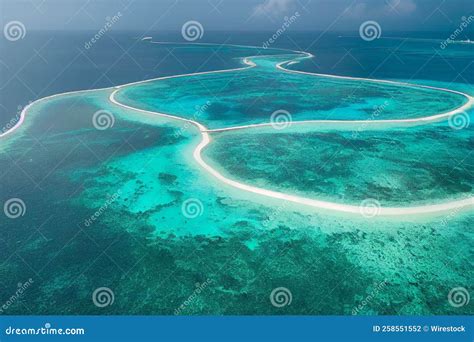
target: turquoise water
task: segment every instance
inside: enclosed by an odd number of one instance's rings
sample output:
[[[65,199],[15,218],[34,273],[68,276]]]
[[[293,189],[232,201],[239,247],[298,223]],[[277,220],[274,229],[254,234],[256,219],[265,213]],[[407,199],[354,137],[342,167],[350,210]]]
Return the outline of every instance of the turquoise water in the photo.
[[[446,123],[418,127],[394,128],[383,130],[358,130],[358,124],[353,125],[353,130],[338,130],[316,127],[301,130],[299,125],[275,132],[273,128],[241,130],[213,134],[213,142],[206,151],[209,162],[215,164],[217,168],[231,177],[257,186],[329,201],[349,203],[357,205],[366,198],[376,198],[383,206],[404,206],[426,204],[468,197],[472,194],[474,158],[471,152],[474,147],[473,132],[471,127],[457,132]]]
[[[222,73],[208,74],[151,81],[124,88],[116,94],[116,99],[123,103],[137,108],[171,114],[197,120],[211,129],[241,125],[269,122],[273,111],[284,110],[289,112],[293,120],[331,119],[336,120],[352,120],[413,118],[447,112],[464,104],[467,100],[461,95],[425,88],[401,86],[357,80],[339,79],[311,75],[290,73],[276,68],[278,63],[297,58],[298,54],[269,58],[261,57],[251,59],[258,67]]]
[[[471,314],[472,306],[452,307],[446,298],[452,287],[469,287],[473,284],[472,211],[455,211],[427,217],[369,218],[311,209],[233,189],[212,177],[194,161],[192,154],[202,135],[190,124],[121,108],[107,100],[113,89],[67,95],[32,105],[24,125],[14,134],[0,141],[1,189],[2,200],[17,196],[27,205],[25,215],[14,220],[1,216],[0,263],[1,302],[5,302],[30,277],[35,283],[3,314],[173,314],[194,292],[197,284],[210,283],[180,314],[350,314],[378,288],[382,288],[357,314]],[[471,166],[472,128],[453,130],[445,123],[387,130],[319,129],[251,130],[212,134],[212,143],[203,153],[235,179],[301,192],[355,203],[368,194],[385,203],[402,203],[403,199],[417,202],[469,194],[472,188]],[[392,105],[405,111],[386,110],[391,118],[448,110],[464,101],[456,95],[410,88],[364,84],[360,90],[355,82],[317,79],[288,73],[296,87],[279,88],[284,80],[276,75],[275,84],[265,91],[257,91],[259,81],[252,81],[251,70],[237,72],[231,87],[240,87],[244,102],[257,100],[255,110],[243,118],[233,116],[248,113],[241,108],[226,111],[238,94],[222,86],[227,77],[210,76],[209,83],[222,91],[222,107],[204,107],[206,100],[193,98],[205,86],[179,79],[180,87],[173,88],[189,112],[177,113],[193,118],[197,109],[208,126],[267,121],[274,106],[258,99],[269,96],[276,101],[286,100],[295,121],[306,116],[325,118],[326,110],[341,118],[360,117],[389,94],[395,96]],[[148,86],[160,88],[160,81],[121,90],[129,97],[129,91],[142,90],[146,108],[176,110],[176,104],[156,101],[155,96],[166,100],[171,93],[147,92]],[[115,303],[102,309],[94,305],[91,298],[95,289],[105,286],[114,291]],[[269,300],[272,289],[283,286],[292,291],[292,304],[278,309]],[[113,126],[101,131],[93,126],[93,115],[100,110],[107,110],[115,117]],[[345,94],[355,87],[360,92],[357,106],[326,95],[338,92]],[[189,199],[199,206],[198,215],[182,210]],[[260,84],[266,86],[272,70],[262,71]],[[298,87],[311,87],[309,100],[297,91]],[[333,87],[331,93],[320,89],[321,83]],[[342,153],[337,160],[330,159],[332,150]],[[453,88],[453,84],[437,81],[437,86]],[[98,218],[90,224],[90,217],[99,212]],[[235,59],[248,51],[235,51]],[[244,93],[242,84],[250,85]]]

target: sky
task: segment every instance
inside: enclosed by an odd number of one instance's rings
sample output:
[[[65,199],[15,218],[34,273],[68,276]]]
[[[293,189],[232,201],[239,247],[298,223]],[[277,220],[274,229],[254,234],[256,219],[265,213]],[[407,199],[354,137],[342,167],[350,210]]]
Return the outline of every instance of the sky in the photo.
[[[116,30],[180,30],[183,24],[190,20],[195,20],[202,24],[206,30],[228,30],[237,31],[266,30],[271,31],[280,28],[286,17],[290,17],[298,11],[299,17],[292,25],[291,30],[308,30],[349,31],[357,30],[362,22],[369,20],[377,21],[385,30],[402,31],[450,31],[459,26],[463,18],[474,14],[474,0],[469,0],[0,0],[2,26],[9,21],[18,20],[31,30],[97,30],[103,27],[106,18],[110,18],[120,12],[122,17],[113,25]],[[468,29],[474,33],[474,23]]]

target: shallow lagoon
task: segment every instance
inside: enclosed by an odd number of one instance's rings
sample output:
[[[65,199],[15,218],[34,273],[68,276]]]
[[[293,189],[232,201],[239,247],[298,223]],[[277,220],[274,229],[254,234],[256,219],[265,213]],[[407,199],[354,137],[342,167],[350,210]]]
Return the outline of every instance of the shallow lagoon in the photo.
[[[393,206],[406,206],[432,203],[452,199],[468,197],[472,193],[474,158],[471,152],[474,146],[472,129],[468,128],[461,131],[454,130],[446,124],[399,128],[388,128],[384,130],[358,130],[356,123],[353,130],[334,130],[317,127],[300,132],[300,126],[295,126],[280,130],[269,128],[263,128],[214,133],[212,142],[205,153],[209,161],[230,177],[260,187],[332,201],[357,204],[368,198],[376,198],[382,205]]]
[[[242,192],[219,183],[199,167],[191,155],[200,138],[199,132],[191,125],[123,109],[108,102],[109,90],[64,96],[33,106],[25,124],[17,133],[2,142],[0,157],[3,198],[20,197],[27,204],[27,214],[15,220],[1,219],[1,302],[5,301],[17,290],[17,284],[31,278],[35,281],[22,298],[8,309],[7,314],[172,314],[195,291],[197,283],[212,282],[181,314],[349,314],[383,283],[383,288],[358,314],[472,314],[471,306],[456,309],[448,304],[446,297],[451,287],[471,285],[473,278],[472,212],[456,212],[438,216],[391,220],[376,218],[369,219],[311,210]],[[101,309],[93,305],[90,295],[99,286],[107,286],[115,291],[114,305]],[[282,308],[271,306],[269,293],[278,286],[288,287],[294,296],[292,304]],[[92,126],[93,113],[104,109],[113,112],[115,119],[114,126],[100,132]],[[187,199],[196,199],[203,205],[199,215],[194,218],[183,216],[182,205]],[[84,223],[111,198],[116,198],[93,224],[88,226]],[[329,143],[339,144],[338,132]]]
[[[262,57],[248,58],[257,66],[223,73],[216,73],[155,80],[126,87],[116,94],[116,99],[125,104],[137,108],[171,114],[196,120],[212,129],[242,125],[269,122],[273,111],[284,110],[289,112],[293,120],[362,120],[415,118],[447,112],[466,103],[466,98],[458,94],[412,86],[403,86],[359,80],[343,79],[295,73],[277,69],[276,65],[288,60],[301,58],[301,55],[286,55],[281,57]]]

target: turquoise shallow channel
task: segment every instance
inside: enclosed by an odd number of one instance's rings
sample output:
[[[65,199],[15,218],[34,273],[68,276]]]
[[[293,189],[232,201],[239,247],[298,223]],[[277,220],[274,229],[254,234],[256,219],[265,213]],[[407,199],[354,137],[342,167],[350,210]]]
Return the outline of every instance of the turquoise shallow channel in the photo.
[[[280,62],[284,68],[297,68],[292,63],[308,56],[286,51],[227,47],[225,58],[240,58],[242,65],[230,71],[167,78],[99,90],[83,91],[46,98],[27,107],[24,123],[0,140],[2,198],[22,198],[28,214],[12,221],[1,216],[0,280],[6,289],[0,296],[2,302],[15,292],[19,281],[35,280],[21,299],[10,306],[7,314],[111,314],[216,315],[269,314],[310,315],[314,314],[449,315],[474,313],[472,305],[455,308],[446,299],[450,289],[474,283],[473,210],[470,206],[424,215],[385,216],[320,209],[247,191],[222,181],[197,161],[196,150],[207,136],[210,142],[202,149],[203,161],[231,181],[268,190],[357,207],[368,198],[381,208],[436,204],[470,198],[474,182],[472,150],[474,146],[472,125],[458,130],[458,121],[472,120],[472,108],[432,121],[406,124],[375,122],[381,120],[419,119],[453,111],[466,104],[473,91],[466,85],[417,81],[418,86],[303,74],[277,68]],[[271,125],[226,131],[206,132],[213,129],[271,122],[272,113],[279,110],[289,113],[290,122],[276,127]],[[114,304],[104,308],[96,307],[91,300],[92,291],[102,286],[114,290]],[[291,291],[292,304],[279,308],[269,301],[270,292],[280,286]],[[302,120],[337,120],[341,123],[297,124]],[[183,306],[198,288],[200,294]],[[97,129],[97,112],[104,120]],[[265,53],[267,57],[242,58]]]

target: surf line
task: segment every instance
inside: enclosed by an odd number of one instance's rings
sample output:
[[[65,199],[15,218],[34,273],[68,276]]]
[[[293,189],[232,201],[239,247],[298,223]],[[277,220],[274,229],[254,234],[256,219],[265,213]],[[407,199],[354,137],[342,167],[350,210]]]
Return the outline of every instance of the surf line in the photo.
[[[338,124],[365,124],[373,126],[392,124],[395,126],[424,124],[432,122],[442,121],[456,114],[462,113],[470,108],[474,107],[474,97],[462,92],[450,89],[405,82],[357,77],[332,75],[330,74],[314,73],[288,69],[283,66],[298,63],[301,60],[315,57],[309,52],[276,48],[275,49],[286,53],[271,55],[256,55],[243,57],[243,63],[247,65],[245,67],[202,72],[160,77],[152,79],[130,83],[118,86],[115,88],[122,88],[133,85],[150,82],[181,77],[246,70],[257,66],[251,59],[255,58],[276,57],[281,57],[287,55],[294,56],[290,59],[276,64],[276,68],[289,73],[302,74],[319,77],[340,79],[378,83],[382,83],[397,86],[426,89],[451,93],[463,96],[467,101],[461,106],[446,112],[424,117],[405,119],[363,120],[301,120],[291,121],[291,125]],[[206,129],[206,132],[213,133],[270,126],[275,124],[270,122],[245,125],[212,129]],[[227,44],[203,43],[184,43],[176,42],[172,43],[151,41],[152,44],[169,44],[192,45],[221,46],[223,45],[244,48],[259,48],[255,46],[251,46]]]
[[[358,206],[318,200],[284,193],[257,187],[236,181],[225,176],[215,169],[204,160],[202,156],[202,152],[211,142],[210,133],[224,130],[241,129],[253,127],[257,126],[270,125],[269,123],[212,130],[207,129],[204,125],[196,121],[177,116],[133,107],[122,103],[117,100],[115,96],[119,90],[128,85],[119,86],[110,94],[109,99],[112,103],[127,109],[147,114],[155,115],[189,123],[197,127],[201,135],[201,141],[196,147],[193,152],[193,157],[200,166],[206,171],[220,181],[232,187],[259,195],[279,199],[314,208],[360,215],[363,208]],[[394,216],[428,214],[441,212],[473,206],[474,204],[474,197],[434,204],[408,207],[379,207],[378,216]],[[425,118],[392,120],[384,120],[388,122],[394,122],[431,121],[446,117],[473,105],[473,98],[466,94],[454,91],[451,92],[462,94],[468,98],[468,102],[462,106],[452,111]],[[249,67],[218,71],[202,72],[197,74],[204,74],[232,71],[255,67],[255,63],[251,61],[251,58],[265,56],[251,56],[244,58],[244,62]],[[196,75],[196,74],[187,74],[185,75],[170,76],[154,79],[157,80],[166,79]],[[314,120],[309,123],[320,122],[328,122],[328,120]],[[345,125],[346,121],[332,120]],[[150,80],[132,83],[135,84],[149,82]],[[367,122],[364,120],[358,120],[352,122]],[[439,88],[435,89],[442,91],[445,89]],[[280,65],[292,60],[280,63]],[[418,87],[418,85],[409,85],[411,86]]]
[[[474,106],[474,97],[462,92],[449,89],[394,81],[343,76],[313,73],[288,69],[283,67],[284,64],[297,64],[299,60],[314,57],[311,53],[306,52],[280,48],[273,48],[270,50],[282,51],[287,53],[268,55],[256,55],[243,57],[243,63],[247,65],[245,67],[193,73],[160,77],[140,81],[132,82],[117,86],[92,89],[88,89],[72,91],[55,94],[38,99],[25,106],[21,111],[19,120],[9,129],[4,132],[0,133],[0,139],[9,135],[19,128],[24,122],[27,112],[32,106],[44,101],[65,95],[70,95],[101,90],[116,89],[143,83],[174,78],[215,73],[221,73],[248,69],[258,66],[250,60],[253,58],[274,57],[302,55],[277,64],[276,68],[280,69],[286,72],[306,74],[315,76],[344,79],[360,80],[372,82],[386,83],[405,86],[425,88],[454,93],[464,96],[468,100],[464,105],[449,112],[439,114],[427,117],[414,118],[410,119],[376,120],[313,120],[295,121],[291,124],[332,123],[363,123],[368,124],[387,123],[395,123],[424,122],[437,121],[453,114],[461,112]],[[151,41],[148,43],[155,44],[204,45],[211,46],[230,46],[253,49],[258,49],[261,47],[243,45],[210,43],[166,42]],[[262,123],[258,124],[254,124],[231,127],[206,130],[208,132],[217,132],[231,130],[251,128],[272,125],[272,123]]]
[[[284,193],[261,188],[238,182],[226,177],[203,160],[201,151],[211,143],[210,133],[225,129],[209,130],[199,122],[173,115],[140,109],[123,104],[116,100],[115,95],[121,89],[128,86],[159,80],[204,74],[219,73],[243,70],[256,67],[255,63],[251,61],[252,58],[275,57],[283,55],[257,55],[242,58],[246,67],[161,77],[142,81],[133,82],[118,86],[96,89],[82,90],[62,93],[53,95],[36,100],[23,108],[18,122],[9,130],[0,135],[0,139],[16,130],[23,124],[28,111],[34,104],[60,96],[100,90],[114,89],[108,98],[114,104],[130,110],[155,115],[189,123],[197,127],[200,132],[202,139],[193,152],[193,157],[202,168],[222,182],[235,188],[260,195],[283,200],[315,208],[360,215],[362,208],[358,206],[318,200]],[[301,59],[314,57],[309,52],[293,51],[292,55],[303,55],[277,64],[276,67],[287,72],[302,73],[316,76],[369,81],[396,84],[404,86],[433,89],[455,93],[465,96],[469,100],[464,105],[447,113],[443,113],[432,116],[412,119],[384,120],[388,122],[399,122],[414,121],[427,122],[434,121],[464,110],[474,105],[474,98],[467,94],[453,90],[400,82],[392,81],[320,74],[290,70],[283,67],[284,63],[295,62]],[[381,207],[378,214],[382,216],[397,216],[435,213],[474,206],[474,196],[463,199],[428,205],[405,207]],[[345,124],[349,121],[337,120],[309,120],[302,123],[329,122],[334,122]],[[271,123],[233,127],[226,129],[241,129],[254,127],[258,125],[271,125]],[[366,120],[355,120],[350,122],[366,123]]]
[[[172,115],[132,107],[121,103],[115,99],[115,95],[118,90],[117,89],[109,95],[109,100],[113,103],[126,109],[148,114],[155,115],[180,121],[187,122],[195,126],[199,129],[201,136],[201,142],[198,144],[193,152],[193,157],[201,167],[222,182],[235,188],[260,195],[266,196],[320,209],[328,210],[360,215],[362,208],[357,206],[317,200],[265,189],[246,184],[227,178],[218,171],[204,161],[202,154],[203,149],[211,143],[210,135],[205,126],[196,121]],[[474,205],[474,198],[470,198],[431,205],[408,207],[381,207],[378,215],[387,216],[414,215],[419,214],[427,214],[452,210]]]

